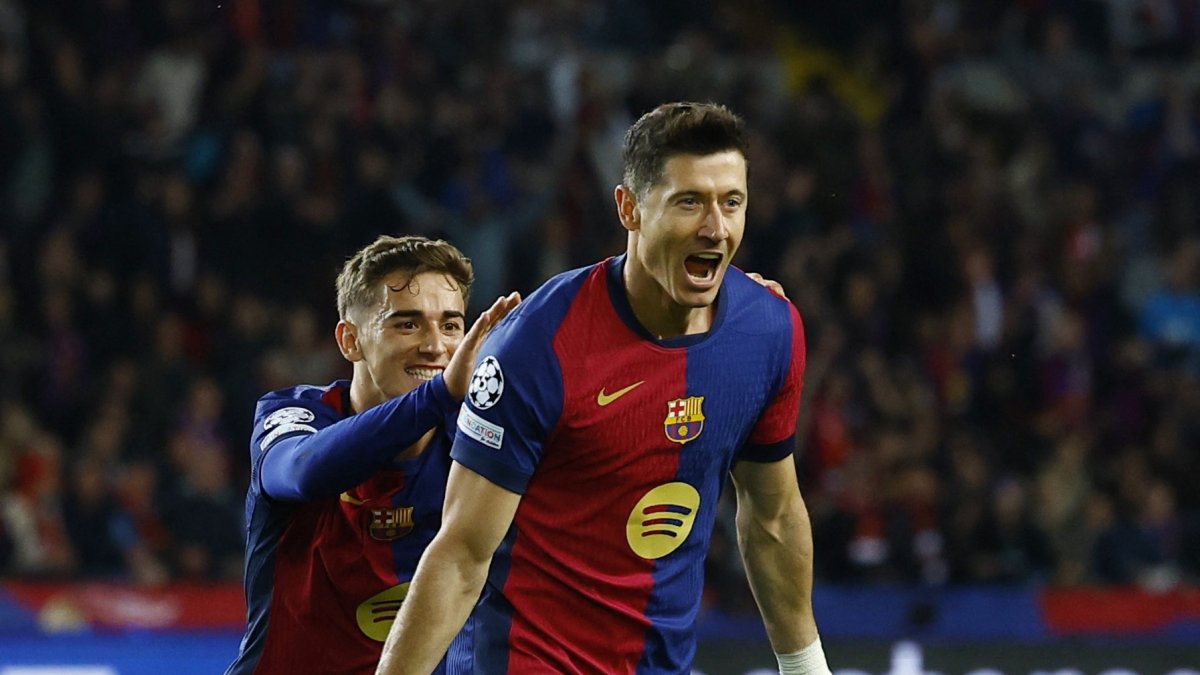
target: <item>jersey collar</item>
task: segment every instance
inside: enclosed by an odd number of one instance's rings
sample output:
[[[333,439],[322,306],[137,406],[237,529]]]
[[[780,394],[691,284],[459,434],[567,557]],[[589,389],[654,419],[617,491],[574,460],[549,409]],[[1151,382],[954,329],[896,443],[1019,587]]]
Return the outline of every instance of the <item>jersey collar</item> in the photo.
[[[669,348],[684,348],[697,345],[718,332],[724,320],[727,309],[725,280],[723,280],[715,302],[716,310],[710,329],[703,333],[691,334],[670,338],[660,339],[653,335],[638,321],[627,296],[623,273],[624,267],[627,260],[627,253],[606,260],[607,288],[613,307],[624,323],[638,336],[659,346]]]

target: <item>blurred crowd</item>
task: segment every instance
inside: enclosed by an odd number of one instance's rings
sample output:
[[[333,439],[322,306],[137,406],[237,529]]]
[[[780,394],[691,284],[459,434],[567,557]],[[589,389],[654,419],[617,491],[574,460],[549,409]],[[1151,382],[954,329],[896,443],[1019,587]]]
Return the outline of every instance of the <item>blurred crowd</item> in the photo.
[[[797,460],[815,531],[817,578],[824,583],[1138,584],[1160,590],[1200,577],[1200,0],[886,0],[798,2],[690,0],[357,0],[0,0],[0,570],[7,576],[127,579],[150,584],[176,579],[240,579],[249,433],[255,398],[270,389],[348,376],[333,342],[335,276],[343,260],[380,233],[446,236],[475,260],[474,309],[510,288],[528,292],[550,275],[624,250],[610,192],[620,179],[620,137],[633,119],[662,101],[686,98],[724,102],[745,116],[752,130],[751,203],[740,266],[780,280],[806,320],[809,354]],[[708,566],[709,602],[732,609],[748,603],[732,532],[732,503],[725,503]]]

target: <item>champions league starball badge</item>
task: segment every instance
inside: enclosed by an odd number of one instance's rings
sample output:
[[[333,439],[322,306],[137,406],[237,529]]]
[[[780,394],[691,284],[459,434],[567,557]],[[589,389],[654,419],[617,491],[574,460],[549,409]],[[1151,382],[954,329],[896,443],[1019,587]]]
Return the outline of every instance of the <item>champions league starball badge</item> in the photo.
[[[504,377],[498,360],[491,355],[483,359],[477,367],[473,375],[468,395],[469,402],[479,410],[485,410],[495,405],[502,396],[504,389]]]

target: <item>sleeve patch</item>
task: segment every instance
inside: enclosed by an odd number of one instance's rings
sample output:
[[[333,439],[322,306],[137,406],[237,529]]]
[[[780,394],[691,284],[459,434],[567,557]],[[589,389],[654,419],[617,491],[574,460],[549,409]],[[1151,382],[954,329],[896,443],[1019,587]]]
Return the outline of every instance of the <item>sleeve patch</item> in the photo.
[[[479,409],[483,410],[493,407],[500,399],[504,391],[504,376],[498,360],[493,356],[487,356],[478,365],[473,375],[468,395],[469,400]]]
[[[292,406],[279,409],[267,416],[263,422],[263,427],[264,431],[268,431],[279,425],[294,424],[301,424],[313,421],[315,419],[315,415],[311,410],[301,407]]]
[[[468,437],[494,449],[500,449],[505,431],[503,427],[491,423],[471,411],[465,403],[459,414],[457,423],[458,429]]]
[[[317,429],[311,425],[291,423],[287,423],[276,427],[265,436],[260,443],[260,448],[265,452],[271,444],[281,436],[295,432],[316,433]],[[264,422],[264,429],[268,428]],[[303,410],[297,408],[293,410]]]

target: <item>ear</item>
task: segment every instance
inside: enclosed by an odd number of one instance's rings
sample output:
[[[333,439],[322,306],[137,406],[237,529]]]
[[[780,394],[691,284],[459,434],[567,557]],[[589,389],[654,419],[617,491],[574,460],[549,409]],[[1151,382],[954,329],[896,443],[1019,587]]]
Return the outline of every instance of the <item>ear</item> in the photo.
[[[637,199],[633,191],[622,184],[618,184],[614,190],[614,197],[620,221],[624,228],[632,232],[640,230],[640,213],[638,209]]]
[[[335,328],[335,337],[340,351],[344,358],[352,363],[362,360],[363,356],[357,338],[357,327],[353,324],[344,320],[340,320]]]

